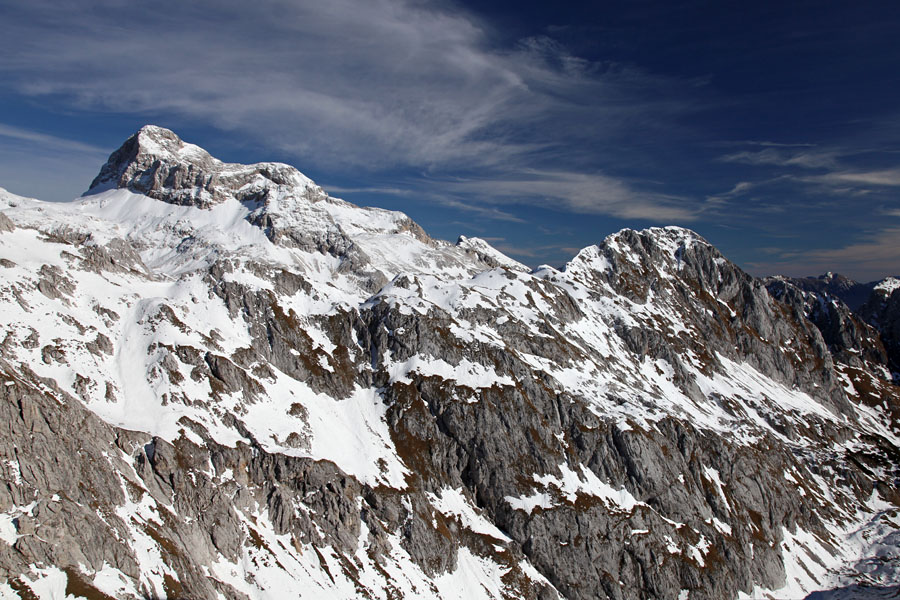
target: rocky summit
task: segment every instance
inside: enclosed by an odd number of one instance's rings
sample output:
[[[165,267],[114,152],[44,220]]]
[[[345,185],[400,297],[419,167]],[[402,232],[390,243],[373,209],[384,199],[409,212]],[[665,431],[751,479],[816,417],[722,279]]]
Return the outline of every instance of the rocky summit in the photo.
[[[884,280],[851,309],[838,294],[854,286],[750,277],[694,232],[675,227],[621,231],[578,253],[564,268],[527,268],[476,238],[436,241],[404,214],[358,206],[331,197],[290,165],[227,165],[164,129],[147,126],[114,152],[82,199],[52,204],[0,192],[0,428],[0,598],[224,599],[357,598],[689,599],[890,597],[900,591],[900,362],[900,281]]]

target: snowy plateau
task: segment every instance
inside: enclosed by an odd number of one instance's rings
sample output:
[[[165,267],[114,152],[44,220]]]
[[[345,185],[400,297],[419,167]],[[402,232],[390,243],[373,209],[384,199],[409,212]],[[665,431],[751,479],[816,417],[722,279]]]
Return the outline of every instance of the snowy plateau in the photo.
[[[676,227],[621,231],[578,253],[563,269],[525,267],[475,237],[452,243],[433,239],[403,213],[361,207],[333,198],[291,166],[276,163],[226,164],[162,128],[146,126],[115,151],[83,197],[69,203],[48,203],[0,191],[0,475],[0,598],[383,599],[587,599],[886,598],[900,595],[900,289],[897,278],[869,284],[863,304],[850,308],[830,281],[748,276],[696,233]]]

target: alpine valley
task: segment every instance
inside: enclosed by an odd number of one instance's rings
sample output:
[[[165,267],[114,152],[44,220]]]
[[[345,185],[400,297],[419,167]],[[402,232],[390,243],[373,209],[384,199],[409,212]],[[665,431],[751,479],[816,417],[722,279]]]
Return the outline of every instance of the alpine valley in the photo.
[[[694,232],[675,227],[621,231],[578,253],[564,268],[527,268],[474,237],[453,244],[431,238],[404,214],[354,205],[331,197],[293,167],[277,163],[226,164],[162,128],[146,126],[115,151],[83,197],[70,203],[48,203],[0,192],[0,598],[335,599],[487,598],[574,599],[894,598],[900,586],[900,279],[861,285],[832,274],[819,279],[751,278]]]

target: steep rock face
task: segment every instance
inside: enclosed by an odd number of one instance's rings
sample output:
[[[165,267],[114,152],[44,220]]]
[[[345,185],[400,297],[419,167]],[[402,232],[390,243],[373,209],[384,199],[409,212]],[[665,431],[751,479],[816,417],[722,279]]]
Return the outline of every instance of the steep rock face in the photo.
[[[858,351],[869,354],[864,359],[880,363],[884,362],[878,355],[884,350],[891,370],[896,374],[900,368],[900,345],[897,341],[900,336],[898,300],[893,293],[900,287],[900,278],[889,277],[881,281],[858,283],[838,274],[828,273],[817,278],[805,278],[801,279],[777,278],[791,284],[807,294],[812,294],[820,299],[820,307],[808,311],[834,348],[845,348],[850,352]],[[870,332],[863,331],[856,321],[863,321],[877,334],[878,342],[866,343],[874,337]],[[847,307],[841,306],[835,299],[840,299]],[[839,314],[831,315],[836,310]]]
[[[900,373],[900,279],[890,277],[880,282],[875,285],[869,298],[859,309],[860,315],[870,323],[879,332],[889,358],[890,367],[895,375]]]
[[[800,291],[771,292],[694,233],[680,228],[623,231],[581,251],[565,268],[530,271],[480,240],[463,238],[455,245],[430,239],[403,214],[357,207],[329,197],[301,175],[268,176],[260,166],[224,165],[165,130],[145,127],[112,156],[86,198],[69,205],[48,205],[0,193],[3,340],[0,344],[3,423],[0,562],[9,591],[101,597],[299,597],[670,598],[801,597],[813,590],[858,582],[896,585],[898,557],[884,551],[898,528],[898,391],[868,359],[852,363],[853,334],[829,340]],[[856,565],[882,552],[876,570]]]
[[[893,421],[900,419],[900,405],[891,398],[896,376],[892,375],[890,356],[883,343],[880,332],[866,321],[866,316],[862,311],[855,313],[837,296],[820,286],[810,287],[808,278],[800,280],[781,277],[773,277],[766,280],[766,286],[772,296],[790,306],[797,318],[806,318],[818,328],[833,358],[835,370],[845,389],[867,406],[879,406],[888,413]],[[855,286],[847,284],[847,279],[835,293],[840,293]],[[871,303],[881,308],[882,303]],[[870,322],[877,322],[869,316]]]
[[[849,308],[838,296],[826,291],[811,291],[796,280],[782,277],[773,277],[766,281],[767,288],[773,297],[791,306],[797,314],[802,314],[818,328],[833,357],[839,361],[855,367],[876,366],[887,366],[887,354],[877,331]]]

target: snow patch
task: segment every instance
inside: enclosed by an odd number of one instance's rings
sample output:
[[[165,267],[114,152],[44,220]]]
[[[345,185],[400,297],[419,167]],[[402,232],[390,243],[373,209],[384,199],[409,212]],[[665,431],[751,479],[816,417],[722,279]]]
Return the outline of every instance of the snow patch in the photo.
[[[895,290],[900,289],[900,279],[893,277],[888,277],[878,283],[874,286],[874,290],[882,291],[885,295],[891,295]]]
[[[591,496],[602,500],[614,511],[630,512],[638,505],[642,505],[624,487],[617,490],[607,483],[600,480],[593,472],[581,465],[578,471],[572,471],[566,463],[559,465],[561,477],[551,475],[533,476],[533,480],[543,488],[527,496],[516,497],[508,496],[504,498],[512,508],[530,513],[537,507],[546,509],[556,506],[553,497],[562,496],[570,503],[575,503],[579,495]]]
[[[460,489],[444,488],[439,496],[429,493],[428,496],[431,503],[438,511],[448,516],[453,516],[459,519],[463,526],[474,532],[486,535],[505,542],[513,542],[510,538],[476,510]]]

